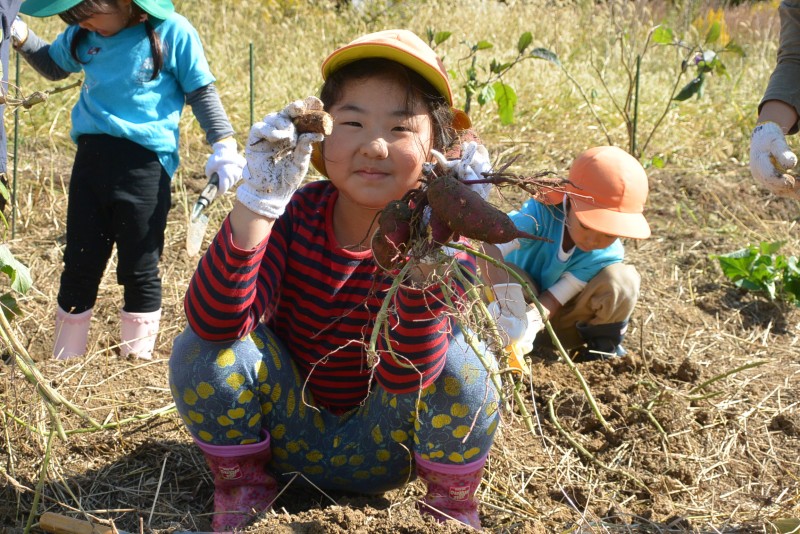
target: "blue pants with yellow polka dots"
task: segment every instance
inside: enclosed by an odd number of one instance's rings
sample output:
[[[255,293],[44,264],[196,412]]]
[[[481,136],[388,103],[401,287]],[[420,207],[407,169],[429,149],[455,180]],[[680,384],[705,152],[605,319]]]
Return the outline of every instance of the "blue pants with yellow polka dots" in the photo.
[[[377,493],[402,486],[414,477],[414,452],[425,459],[444,464],[469,464],[485,458],[492,444],[499,419],[498,395],[483,364],[459,331],[454,332],[444,369],[435,382],[420,392],[392,395],[375,382],[363,403],[340,416],[316,406],[287,349],[263,323],[250,335],[231,343],[214,343],[202,340],[188,327],[175,340],[169,365],[171,390],[179,413],[192,434],[201,441],[217,445],[237,445],[259,442],[264,429],[271,434],[272,446],[271,472],[285,480],[299,475],[323,489]],[[478,343],[479,347],[492,362],[494,358]]]

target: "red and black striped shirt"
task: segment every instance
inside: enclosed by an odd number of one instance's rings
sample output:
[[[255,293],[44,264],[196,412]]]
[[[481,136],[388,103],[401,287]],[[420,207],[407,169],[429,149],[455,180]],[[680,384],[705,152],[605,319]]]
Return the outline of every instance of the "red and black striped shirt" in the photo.
[[[452,316],[441,284],[423,290],[401,287],[389,306],[388,328],[383,328],[376,345],[378,361],[374,369],[368,365],[367,350],[375,319],[394,279],[375,266],[371,251],[355,252],[338,247],[332,228],[332,214],[338,191],[328,180],[320,180],[298,190],[264,242],[254,250],[244,251],[233,246],[230,223],[227,219],[198,266],[185,297],[184,307],[190,326],[201,338],[211,341],[227,341],[240,338],[251,332],[262,318],[289,349],[317,402],[336,412],[346,411],[360,403],[368,393],[373,376],[388,392],[405,393],[421,389],[433,382],[441,371],[449,344]],[[475,272],[474,257],[461,253],[457,258],[470,274]],[[463,295],[462,288],[451,282],[453,293]]]

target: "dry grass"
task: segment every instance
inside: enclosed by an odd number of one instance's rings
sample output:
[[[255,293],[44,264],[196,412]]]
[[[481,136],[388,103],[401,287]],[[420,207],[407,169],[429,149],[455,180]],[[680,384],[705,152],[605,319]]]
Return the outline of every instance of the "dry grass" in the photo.
[[[537,432],[529,433],[517,412],[507,413],[480,491],[485,527],[494,532],[769,532],[781,519],[800,517],[800,310],[731,288],[708,255],[734,251],[750,242],[785,240],[784,253],[799,254],[798,203],[773,198],[753,185],[747,169],[747,137],[755,119],[755,108],[775,58],[777,24],[774,3],[725,10],[728,31],[748,52],[746,59],[725,59],[731,78],[713,78],[703,99],[681,103],[670,112],[646,155],[664,154],[667,168],[650,171],[651,194],[647,214],[655,233],[648,241],[627,244],[629,260],[643,273],[643,292],[626,341],[631,356],[610,364],[591,364],[580,367],[614,432],[602,430],[572,375],[544,349],[532,362],[534,371],[522,384],[526,407],[534,413]],[[164,319],[154,362],[119,361],[116,349],[121,289],[115,284],[113,256],[99,296],[88,357],[65,363],[48,360],[63,242],[66,187],[72,152],[68,114],[77,94],[57,94],[46,104],[20,114],[19,192],[12,252],[32,270],[35,286],[21,301],[26,314],[14,323],[14,333],[51,386],[105,429],[92,430],[86,420],[61,407],[58,411],[69,440],[51,439],[52,419],[39,395],[17,370],[7,347],[0,370],[0,521],[6,532],[21,532],[33,508],[93,517],[131,531],[164,532],[208,528],[211,486],[203,461],[171,408],[165,370],[173,336],[183,328],[182,297],[196,260],[184,257],[186,210],[203,184],[202,171],[208,149],[190,112],[182,121],[182,167],[177,174],[163,263]],[[209,2],[177,2],[177,8],[195,23],[206,45],[224,103],[242,140],[250,123],[249,46],[254,43],[255,118],[318,89],[320,60],[334,47],[365,31],[403,25],[424,35],[427,27],[455,33],[439,50],[455,73],[455,85],[463,83],[465,43],[488,39],[496,46],[482,58],[511,57],[520,32],[532,31],[535,45],[554,50],[587,91],[598,89],[597,108],[617,144],[625,144],[625,129],[593,73],[598,61],[605,60],[606,82],[616,95],[627,88],[613,41],[618,36],[607,4],[584,2],[463,1],[399,2],[392,9],[337,13],[327,2],[262,2],[254,0],[213,0]],[[550,63],[528,60],[507,79],[519,93],[518,122],[511,127],[501,126],[492,107],[473,108],[473,121],[493,154],[504,160],[520,155],[513,171],[565,170],[577,152],[606,140],[575,87]],[[378,499],[324,494],[296,483],[254,530],[277,532],[456,532],[459,528],[424,524],[413,508],[422,488],[416,483]],[[706,4],[688,2],[670,11],[661,3],[615,3],[634,42],[661,20],[690,36],[692,22],[708,13]],[[675,74],[676,55],[661,49],[643,61],[642,115],[645,126],[663,107],[663,94]],[[26,94],[49,86],[23,66],[21,84]],[[40,34],[51,39],[61,27],[55,20],[31,22]],[[212,205],[212,225],[219,224],[231,203],[229,197]],[[497,201],[507,207],[521,200],[511,193]]]

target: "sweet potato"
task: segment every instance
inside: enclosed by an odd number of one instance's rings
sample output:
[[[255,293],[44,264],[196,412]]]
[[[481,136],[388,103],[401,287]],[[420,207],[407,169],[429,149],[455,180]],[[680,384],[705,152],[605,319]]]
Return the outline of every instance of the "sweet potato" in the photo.
[[[310,110],[292,120],[299,134],[306,133],[321,133],[327,136],[331,134],[333,123],[333,119],[327,112],[320,110]]]
[[[455,234],[448,224],[439,216],[432,210],[429,225],[431,233],[431,238],[435,244],[444,245],[452,241],[458,240],[459,236]]]
[[[371,248],[375,262],[382,270],[390,271],[398,267],[403,263],[405,257],[383,234],[379,228],[373,236],[371,242]]]
[[[432,211],[446,223],[454,232],[466,237],[492,244],[508,242],[519,237],[523,238],[538,239],[537,237],[519,230],[506,214],[486,201],[476,192],[460,181],[451,174],[444,174],[432,180],[429,184],[427,190],[427,198]]]
[[[387,205],[381,212],[378,219],[378,224],[382,234],[385,239],[398,249],[404,249],[406,246],[411,234],[411,226],[412,210],[404,200],[396,200],[388,203]]]
[[[404,259],[411,235],[411,221],[413,213],[406,200],[396,200],[388,203],[378,216],[378,229],[372,239],[371,246],[376,263],[385,270],[391,270],[401,264]]]

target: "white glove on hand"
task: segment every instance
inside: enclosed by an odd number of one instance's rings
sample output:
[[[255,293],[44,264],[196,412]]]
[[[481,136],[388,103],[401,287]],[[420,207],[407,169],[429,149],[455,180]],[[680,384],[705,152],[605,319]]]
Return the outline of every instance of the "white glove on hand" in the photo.
[[[212,146],[213,152],[207,162],[205,169],[206,176],[210,179],[215,172],[218,176],[219,184],[215,198],[220,197],[240,180],[242,176],[243,169],[246,164],[245,158],[238,153],[236,140],[231,137],[216,142]]]
[[[507,256],[512,252],[519,249],[522,246],[518,238],[516,238],[511,241],[506,243],[496,244],[496,246],[500,252],[503,257]]]
[[[29,33],[27,24],[18,17],[16,17],[10,28],[12,46],[16,49],[23,45],[27,39]]]
[[[315,97],[309,97],[304,100],[295,101],[279,112],[268,114],[262,121],[253,125],[250,131],[245,152],[247,163],[243,171],[244,182],[237,190],[237,199],[251,211],[275,220],[283,213],[292,195],[300,185],[308,170],[313,143],[321,142],[324,137],[322,133],[306,133],[298,135],[292,119],[310,110],[323,110],[323,103]]]
[[[750,169],[754,178],[773,193],[780,196],[800,199],[800,186],[796,185],[793,177],[784,172],[797,164],[797,157],[791,150],[786,142],[783,132],[779,125],[773,122],[764,122],[756,126],[751,136],[750,153]]]
[[[437,151],[432,150],[432,154],[438,159],[441,165],[454,170],[456,174],[461,181],[470,181],[484,179],[483,172],[487,173],[491,172],[491,165],[488,152],[485,146],[473,141],[462,143],[461,159],[457,160],[446,160],[444,156]],[[492,184],[487,183],[485,184],[470,184],[470,188],[479,193],[483,199],[487,198],[492,188]]]
[[[544,327],[544,323],[535,305],[526,305],[522,285],[514,283],[496,284],[491,287],[496,300],[489,304],[488,310],[497,323],[505,346],[515,344],[522,354],[526,354],[532,350],[535,337]]]

